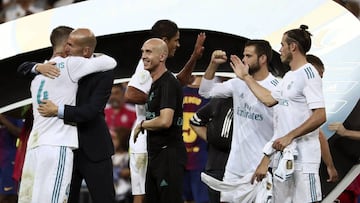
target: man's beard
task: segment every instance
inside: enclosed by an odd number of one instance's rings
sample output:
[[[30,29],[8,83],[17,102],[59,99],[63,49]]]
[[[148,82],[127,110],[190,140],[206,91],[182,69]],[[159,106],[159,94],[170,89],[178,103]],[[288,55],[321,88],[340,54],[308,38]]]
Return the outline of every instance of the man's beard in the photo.
[[[288,65],[289,65],[293,58],[293,57],[292,53],[289,52],[288,54],[284,56],[285,58],[281,60],[283,64]]]
[[[260,70],[260,66],[258,62],[256,64],[250,65],[249,66],[249,74],[252,75],[253,75]]]

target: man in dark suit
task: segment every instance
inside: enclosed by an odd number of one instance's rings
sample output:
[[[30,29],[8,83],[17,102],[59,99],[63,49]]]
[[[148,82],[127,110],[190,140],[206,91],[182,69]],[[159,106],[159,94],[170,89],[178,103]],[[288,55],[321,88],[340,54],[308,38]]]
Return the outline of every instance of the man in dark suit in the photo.
[[[114,202],[115,196],[113,181],[113,169],[111,157],[114,153],[114,150],[110,135],[104,117],[104,108],[110,95],[113,82],[113,71],[105,71],[91,74],[82,78],[79,83],[76,101],[77,106],[72,106],[66,105],[62,106],[58,106],[46,99],[38,109],[41,116],[57,116],[64,119],[64,123],[77,123],[79,142],[79,148],[74,151],[74,163],[73,174],[70,189],[69,203],[78,203],[81,184],[82,180],[84,179],[88,187],[93,203]],[[70,34],[67,44],[66,49],[69,55],[82,56],[89,58],[93,57],[93,53],[95,46],[84,46],[84,42],[96,44],[96,39],[88,35],[93,35],[85,29],[80,29],[80,31],[75,33]],[[23,68],[22,73],[29,72]],[[34,65],[26,64],[30,68]],[[43,68],[40,64],[38,70]],[[49,71],[43,70],[45,73]]]
[[[113,169],[111,157],[114,153],[114,150],[110,135],[104,118],[104,114],[103,110],[110,95],[113,82],[113,71],[105,71],[107,72],[96,73],[86,76],[80,80],[76,100],[77,106],[71,106],[65,105],[64,112],[64,122],[73,122],[77,123],[79,142],[79,149],[74,151],[74,164],[73,175],[71,184],[69,202],[79,203],[79,195],[82,179],[85,179],[88,188],[93,202],[114,202]]]

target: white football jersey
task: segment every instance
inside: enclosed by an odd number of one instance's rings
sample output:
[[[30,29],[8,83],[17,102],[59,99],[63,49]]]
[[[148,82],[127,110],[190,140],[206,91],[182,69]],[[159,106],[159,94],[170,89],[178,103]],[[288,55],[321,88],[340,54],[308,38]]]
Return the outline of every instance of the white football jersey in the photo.
[[[144,65],[142,60],[140,60],[136,68],[135,72],[132,76],[127,86],[131,86],[138,89],[147,94],[150,90],[152,82],[152,79],[150,74],[149,71],[148,71],[144,69]],[[134,134],[134,129],[133,127],[129,141],[129,151],[132,153],[146,153],[147,151],[147,143],[146,136],[147,134],[146,129],[143,134],[140,132],[136,142],[134,144],[133,132]],[[141,122],[141,121],[146,119],[145,114],[146,110],[145,109],[145,105],[136,104],[135,106],[136,114],[136,121],[133,126],[135,126]]]
[[[274,113],[274,140],[283,136],[292,130],[298,127],[308,119],[312,114],[312,109],[325,108],[325,106],[322,88],[322,81],[316,69],[309,63],[294,71],[288,71],[275,90],[276,91],[272,91],[272,95],[278,102],[277,107]],[[297,144],[297,149],[298,153],[297,162],[306,163],[320,163],[321,156],[319,138],[319,129],[318,129],[294,140]]]
[[[266,107],[262,102],[257,99],[248,87],[245,82],[238,78],[234,78],[222,83],[216,83],[212,80],[207,80],[203,78],[201,83],[199,92],[202,96],[209,97],[233,97],[234,112],[233,135],[229,157],[226,166],[225,170],[237,175],[243,176],[249,173],[254,172],[263,155],[262,150],[264,146],[273,136],[273,108]],[[260,85],[270,90],[274,89],[278,82],[278,81],[273,75],[269,74],[267,78],[262,81],[257,81]]]
[[[33,105],[34,122],[28,143],[28,149],[43,145],[65,146],[73,148],[78,148],[78,143],[77,130],[75,125],[69,124],[64,124],[63,120],[57,117],[44,117],[39,114],[38,109],[41,100],[48,99],[58,106],[66,104],[69,105],[75,105],[77,88],[79,79],[84,76],[94,72],[104,71],[112,69],[116,66],[116,61],[112,58],[106,55],[102,55],[97,57],[88,58],[71,56],[66,58],[56,57],[50,60],[51,61],[55,62],[60,71],[60,76],[54,79],[49,78],[42,75],[37,75],[33,80],[31,84],[32,105]]]

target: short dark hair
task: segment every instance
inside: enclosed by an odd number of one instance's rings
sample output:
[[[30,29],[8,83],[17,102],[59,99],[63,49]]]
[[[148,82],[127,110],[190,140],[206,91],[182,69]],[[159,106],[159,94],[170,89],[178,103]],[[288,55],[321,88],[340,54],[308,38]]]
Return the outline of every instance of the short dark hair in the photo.
[[[255,51],[258,56],[265,55],[267,58],[267,64],[269,65],[273,55],[272,49],[270,43],[268,41],[259,39],[256,39],[252,40],[248,40],[245,45],[245,47],[249,46],[253,46],[255,47]]]
[[[284,33],[285,36],[286,34],[286,38],[285,40],[289,45],[291,42],[295,42],[298,46],[301,53],[305,55],[310,49],[311,47],[311,38],[312,34],[308,31],[307,32],[308,26],[306,25],[301,25],[300,28],[289,30]]]
[[[321,68],[323,72],[325,69],[324,65],[320,58],[316,56],[311,54],[307,54],[306,56],[306,60],[314,66],[315,66],[316,69]]]
[[[164,19],[165,20],[160,20],[155,23],[152,27],[151,29],[151,33],[152,37],[157,38],[161,38],[166,37],[164,38],[170,39],[174,37],[177,33],[179,30],[177,25],[173,21]]]
[[[54,28],[50,36],[50,40],[53,47],[60,45],[65,41],[63,40],[67,40],[68,37],[73,30],[73,28],[66,26],[59,26],[55,28]]]

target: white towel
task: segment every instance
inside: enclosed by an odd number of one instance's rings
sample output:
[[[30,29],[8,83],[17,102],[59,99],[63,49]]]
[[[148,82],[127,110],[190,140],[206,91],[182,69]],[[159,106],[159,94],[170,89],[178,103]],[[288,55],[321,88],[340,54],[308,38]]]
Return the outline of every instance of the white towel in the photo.
[[[293,142],[284,149],[282,153],[282,157],[281,157],[278,165],[274,173],[274,177],[281,182],[283,182],[291,178],[294,172],[295,168],[294,156],[298,155],[297,154],[296,146],[297,146],[295,142]]]
[[[261,183],[256,182],[253,184],[250,183],[253,173],[249,173],[240,179],[233,181],[229,182],[221,181],[208,175],[204,173],[201,173],[201,180],[211,188],[217,191],[221,191],[221,201],[237,203],[247,203],[251,202],[260,203],[267,203],[271,202],[272,194],[272,178],[269,172],[266,178],[265,177]]]
[[[272,176],[268,171],[266,178],[265,178],[261,181],[259,186],[257,188],[257,194],[254,203],[270,203],[272,202],[273,190],[273,185]]]

